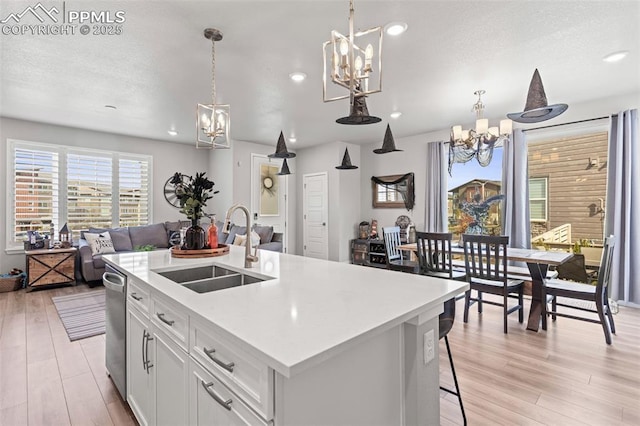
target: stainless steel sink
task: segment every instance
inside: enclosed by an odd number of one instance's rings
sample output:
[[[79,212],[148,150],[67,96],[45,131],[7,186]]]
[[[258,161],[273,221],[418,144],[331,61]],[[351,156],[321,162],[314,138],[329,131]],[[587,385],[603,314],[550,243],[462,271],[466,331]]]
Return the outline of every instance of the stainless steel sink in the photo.
[[[183,283],[217,277],[238,274],[238,272],[217,266],[207,266],[203,267],[198,267],[189,269],[160,272],[157,273],[177,283]]]
[[[264,281],[263,279],[258,278],[242,274],[236,274],[232,275],[229,275],[189,282],[181,284],[185,287],[199,293],[203,293],[225,289]]]

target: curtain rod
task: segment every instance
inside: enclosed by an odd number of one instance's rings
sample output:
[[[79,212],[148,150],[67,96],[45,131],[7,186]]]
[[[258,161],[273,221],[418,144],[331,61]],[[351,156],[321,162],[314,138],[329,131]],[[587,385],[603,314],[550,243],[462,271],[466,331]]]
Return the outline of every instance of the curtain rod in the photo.
[[[581,120],[565,123],[556,124],[526,129],[523,129],[523,133],[524,132],[535,130],[538,130],[556,127],[561,126],[581,123],[599,120],[605,119],[609,118],[610,116],[603,116],[601,117]],[[614,117],[618,114],[615,114],[611,116],[612,117]]]

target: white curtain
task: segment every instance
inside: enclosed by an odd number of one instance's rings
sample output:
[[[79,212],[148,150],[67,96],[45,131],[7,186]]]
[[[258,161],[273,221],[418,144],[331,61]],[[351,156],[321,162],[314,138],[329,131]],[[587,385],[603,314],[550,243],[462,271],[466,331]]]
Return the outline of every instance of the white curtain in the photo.
[[[447,232],[448,225],[447,220],[447,163],[446,150],[444,147],[444,142],[433,142],[427,144],[426,172],[425,215],[425,232]]]
[[[640,279],[638,275],[638,271],[640,256],[640,205],[640,150],[638,136],[638,120],[637,109],[621,111],[617,116],[612,117],[609,138],[605,227],[605,235],[615,235],[615,243],[611,270],[610,287],[610,297],[621,302],[640,305]]]
[[[530,229],[528,161],[527,142],[523,130],[517,129],[513,133],[512,138],[504,143],[502,171],[502,189],[504,196],[502,220],[502,234],[509,236],[510,247],[517,248],[531,248]]]

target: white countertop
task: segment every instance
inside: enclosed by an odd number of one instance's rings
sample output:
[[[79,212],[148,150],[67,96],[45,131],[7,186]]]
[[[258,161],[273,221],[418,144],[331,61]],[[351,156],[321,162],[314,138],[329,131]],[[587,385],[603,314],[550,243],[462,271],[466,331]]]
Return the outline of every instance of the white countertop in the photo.
[[[103,259],[127,274],[147,283],[154,289],[187,308],[191,314],[211,323],[212,327],[259,358],[284,376],[289,377],[355,344],[362,339],[374,336],[435,308],[441,309],[442,303],[467,289],[467,283],[349,264],[258,250],[259,260],[251,269],[244,269],[244,247],[231,246],[231,252],[224,256],[196,259],[172,258],[168,250],[105,255]],[[275,277],[273,279],[254,284],[201,294],[186,288],[154,272],[172,270],[212,264],[219,265],[260,277]]]

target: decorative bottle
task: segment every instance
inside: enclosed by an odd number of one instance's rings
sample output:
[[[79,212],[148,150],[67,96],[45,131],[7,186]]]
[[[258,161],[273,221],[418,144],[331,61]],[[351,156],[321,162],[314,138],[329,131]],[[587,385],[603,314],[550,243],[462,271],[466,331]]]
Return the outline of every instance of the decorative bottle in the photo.
[[[208,229],[208,243],[210,248],[215,250],[218,246],[218,229],[216,225],[215,224],[215,215],[214,215],[212,216],[211,217],[211,223],[209,228]]]
[[[187,229],[185,235],[185,239],[183,249],[190,250],[199,250],[204,248],[205,244],[205,234],[204,229],[199,226],[197,218],[192,218],[192,226]]]

